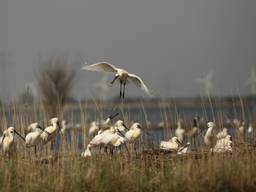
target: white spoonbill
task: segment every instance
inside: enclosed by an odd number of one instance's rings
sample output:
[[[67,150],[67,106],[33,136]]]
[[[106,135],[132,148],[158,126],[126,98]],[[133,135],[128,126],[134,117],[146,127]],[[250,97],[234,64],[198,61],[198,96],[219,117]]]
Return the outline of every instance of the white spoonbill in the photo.
[[[216,144],[213,149],[212,151],[215,152],[232,152],[232,137],[229,135],[228,135],[225,137],[217,140]]]
[[[249,135],[250,134],[253,132],[253,127],[251,123],[250,123],[247,131]]]
[[[111,126],[111,121],[120,114],[118,113],[114,113],[116,114],[113,114],[110,116],[105,120],[104,120],[101,122],[100,123],[95,121],[93,122],[92,123],[90,128],[89,129],[89,136],[94,135],[95,135],[95,134],[98,130],[98,134],[100,134],[104,132],[105,130],[110,128]]]
[[[130,131],[129,130],[123,121],[124,120],[118,120],[115,124],[114,126],[116,130],[117,131],[118,131],[122,134],[124,135],[126,132],[126,131]]]
[[[228,132],[227,128],[223,128],[223,130],[217,133],[216,138],[219,139],[225,138],[228,134]]]
[[[130,142],[135,142],[140,137],[142,133],[141,129],[141,125],[140,124],[136,122],[137,123],[133,123],[129,130],[129,132],[128,130],[125,134],[125,138]]]
[[[160,144],[160,149],[170,151],[176,151],[178,150],[181,145],[182,147],[182,145],[176,136],[172,137],[169,141],[161,141]]]
[[[57,134],[60,129],[60,123],[58,118],[56,117],[51,119],[50,120],[50,126],[48,126],[48,127],[44,129],[44,131],[40,136],[41,138],[45,144],[49,141],[54,139],[55,138]]]
[[[3,132],[2,140],[0,142],[1,142],[0,144],[2,144],[3,152],[6,155],[11,155],[9,154],[15,150],[14,141],[14,135],[16,134],[25,141],[24,137],[23,137],[16,131],[14,127],[9,127],[8,129]]]
[[[25,143],[26,147],[32,147],[38,145],[42,140],[40,136],[44,131],[38,123],[33,123],[28,126],[27,131],[28,131],[30,132],[26,135],[25,139]],[[36,149],[35,150],[36,152]]]
[[[213,129],[215,126],[216,125],[212,122],[208,122],[207,125],[208,128],[204,136],[204,142],[206,145],[211,147],[212,148],[214,144],[214,140]]]
[[[181,120],[179,120],[177,124],[177,129],[175,131],[175,135],[181,143],[183,142],[185,130],[181,127]]]
[[[90,150],[93,147],[98,146],[103,147],[101,146],[107,147],[111,147],[113,150],[113,147],[118,147],[125,143],[126,139],[127,138],[124,138],[120,132],[118,132],[116,128],[112,127],[111,127],[107,130],[106,130],[102,133],[95,136],[89,143],[86,150]]]
[[[97,63],[83,67],[82,69],[91,71],[106,72],[111,72],[116,73],[115,76],[115,77],[111,83],[112,85],[118,78],[120,82],[120,98],[124,98],[125,94],[125,87],[128,80],[132,81],[135,85],[143,90],[149,95],[150,95],[150,93],[147,87],[144,83],[142,79],[138,76],[130,73],[123,69],[115,67],[115,66],[109,63],[105,62],[101,62]]]

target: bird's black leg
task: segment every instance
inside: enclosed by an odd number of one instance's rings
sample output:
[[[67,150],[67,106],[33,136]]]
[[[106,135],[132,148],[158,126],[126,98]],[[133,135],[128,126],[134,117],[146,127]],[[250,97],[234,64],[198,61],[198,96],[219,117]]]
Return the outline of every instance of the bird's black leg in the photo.
[[[113,84],[116,80],[118,77],[116,75],[113,80],[112,79],[111,84]]]
[[[122,98],[122,81],[120,81],[120,98]]]
[[[126,82],[124,80],[123,87],[123,95],[122,95],[124,99],[125,95],[125,90]]]

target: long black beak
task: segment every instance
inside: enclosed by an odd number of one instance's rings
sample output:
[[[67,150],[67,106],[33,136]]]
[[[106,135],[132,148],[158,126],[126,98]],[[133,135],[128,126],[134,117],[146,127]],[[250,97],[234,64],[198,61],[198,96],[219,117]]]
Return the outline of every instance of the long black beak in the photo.
[[[111,120],[118,116],[120,114],[118,112],[114,114],[109,117],[110,119]]]
[[[46,131],[39,125],[38,124],[38,128],[42,131],[49,135],[50,135],[50,133]],[[58,124],[58,126],[59,126],[59,125]]]
[[[118,77],[119,76],[115,76],[115,77],[111,82],[112,85],[116,80]]]
[[[123,135],[121,131],[117,129],[118,133],[123,137],[126,138],[124,134]]]
[[[127,125],[123,123],[123,125],[127,131],[128,130],[130,129],[126,126]]]
[[[57,121],[57,125],[59,130],[61,129],[61,126],[59,121]]]
[[[181,145],[183,144],[177,139],[177,143]]]
[[[38,128],[43,131],[45,130],[39,125],[38,124]]]
[[[25,139],[22,135],[21,137],[21,133],[20,135],[15,129],[14,131],[25,143]]]

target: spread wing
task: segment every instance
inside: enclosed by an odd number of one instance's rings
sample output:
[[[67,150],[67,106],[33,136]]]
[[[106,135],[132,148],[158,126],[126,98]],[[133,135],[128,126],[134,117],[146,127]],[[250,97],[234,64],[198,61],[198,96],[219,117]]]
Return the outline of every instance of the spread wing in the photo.
[[[101,63],[97,63],[90,65],[85,66],[81,69],[86,70],[92,71],[105,72],[117,72],[117,68],[113,65],[109,63],[105,62],[99,62]]]
[[[138,76],[133,74],[129,74],[129,78],[135,85],[143,90],[149,95],[151,95],[147,87],[144,83],[142,79]]]

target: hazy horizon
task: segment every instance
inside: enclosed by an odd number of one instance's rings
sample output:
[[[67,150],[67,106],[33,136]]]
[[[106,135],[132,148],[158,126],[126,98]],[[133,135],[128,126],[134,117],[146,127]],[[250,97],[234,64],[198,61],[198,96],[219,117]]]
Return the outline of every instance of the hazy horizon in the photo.
[[[101,61],[106,61],[127,69],[133,73],[140,75],[155,96],[182,97],[192,97],[202,94],[202,88],[196,83],[196,79],[205,75],[210,71],[214,71],[213,81],[214,85],[213,95],[219,96],[250,93],[250,87],[245,86],[245,81],[249,78],[251,66],[256,64],[255,55],[256,42],[255,9],[256,1],[244,0],[246,1],[232,0],[223,1],[197,0],[189,1],[177,0],[173,1],[163,0],[158,1],[144,0],[119,1],[115,0],[75,0],[71,2],[67,0],[46,0],[42,1],[36,0],[5,0],[0,2],[0,24],[1,28],[0,39],[0,98],[4,100],[11,100],[21,93],[25,91],[25,83],[34,81],[35,77],[34,71],[38,69],[40,57],[47,58],[56,54],[67,54],[73,57],[79,56],[89,64]],[[73,94],[75,98],[98,96],[91,84],[101,80],[102,74],[79,70],[82,65],[76,67],[78,71]],[[133,86],[128,86],[127,96],[144,96],[144,93]],[[107,98],[118,95],[118,86],[110,87]],[[113,80],[111,74],[107,81]]]

